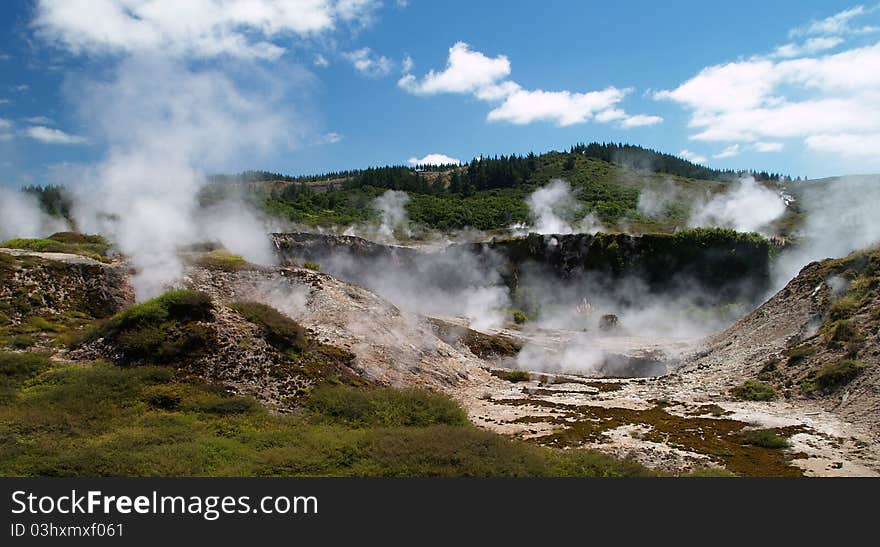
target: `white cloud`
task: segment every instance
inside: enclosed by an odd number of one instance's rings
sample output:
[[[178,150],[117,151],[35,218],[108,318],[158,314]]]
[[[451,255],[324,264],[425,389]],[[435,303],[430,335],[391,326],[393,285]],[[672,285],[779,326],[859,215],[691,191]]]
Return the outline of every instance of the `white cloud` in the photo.
[[[632,116],[627,116],[621,123],[622,127],[627,128],[640,127],[654,125],[661,123],[664,119],[660,116],[644,115],[634,115]]]
[[[9,120],[4,118],[0,118],[0,130],[8,129],[12,127],[12,122]]]
[[[552,121],[561,126],[566,126],[584,122],[592,118],[596,113],[610,108],[622,100],[627,91],[611,87],[604,90],[585,93],[572,93],[568,91],[551,92],[542,90],[519,90],[507,97],[501,105],[489,112],[487,120],[492,121],[508,121],[515,124],[526,124],[538,121]]]
[[[22,120],[28,123],[38,125],[50,125],[53,123],[51,119],[45,116],[35,116],[33,117],[27,117]]]
[[[10,104],[12,101],[10,99],[6,98],[0,98],[0,105],[5,104]]]
[[[780,46],[771,54],[772,57],[789,58],[818,53],[827,50],[832,49],[843,43],[845,39],[835,36],[819,37],[811,38],[802,44],[791,43]]]
[[[23,131],[24,135],[32,139],[49,144],[81,144],[87,141],[83,137],[66,133],[58,129],[41,126],[34,126],[28,128]]]
[[[694,163],[701,164],[707,163],[707,158],[704,156],[698,154],[687,149],[683,149],[679,154],[679,156],[690,161]]]
[[[409,73],[413,70],[414,66],[414,62],[410,55],[406,54],[402,62],[402,72]]]
[[[790,36],[816,35],[862,34],[877,31],[877,27],[868,25],[862,26],[853,26],[852,23],[854,19],[873,12],[877,10],[877,7],[865,8],[862,4],[842,11],[824,19],[811,21],[808,25],[794,29],[790,32]]]
[[[836,134],[823,134],[810,136],[806,139],[806,143],[809,148],[819,151],[835,153],[845,157],[866,158],[878,163],[878,151],[880,151],[880,133],[864,134],[853,134],[840,133]]]
[[[130,53],[147,51],[180,56],[211,57],[222,55],[249,58],[277,58],[286,50],[273,41],[282,41],[287,35],[311,36],[334,28],[341,22],[358,25],[369,21],[378,3],[372,0],[299,0],[294,2],[282,0],[228,0],[222,1],[194,0],[183,2],[176,0],[39,0],[33,25],[43,38],[75,53]]]
[[[784,148],[784,144],[779,142],[756,142],[753,147],[756,151],[765,153],[782,151]]]
[[[717,154],[712,157],[719,159],[734,157],[740,154],[740,144],[734,144],[729,146]]]
[[[330,63],[325,56],[319,53],[314,56],[313,63],[315,66],[322,67],[328,67]]]
[[[647,126],[663,122],[659,116],[629,115],[617,106],[631,90],[610,86],[603,90],[586,92],[574,92],[566,90],[554,91],[539,89],[525,89],[515,81],[507,79],[511,72],[511,65],[508,57],[502,54],[495,57],[490,57],[481,52],[472,50],[465,42],[457,42],[450,48],[446,68],[439,72],[431,70],[420,79],[408,71],[398,82],[399,86],[411,94],[428,95],[443,93],[471,94],[478,99],[495,104],[486,117],[488,121],[504,121],[516,124],[527,124],[540,121],[551,122],[561,126],[567,126],[593,120],[603,123],[618,121],[623,128]]]
[[[459,159],[451,157],[447,155],[438,153],[430,153],[421,158],[411,157],[406,161],[411,165],[436,165],[459,164],[463,163]]]
[[[441,93],[469,93],[494,84],[511,73],[510,63],[507,57],[503,55],[493,58],[488,57],[482,53],[471,50],[469,45],[463,42],[458,42],[449,49],[449,56],[446,69],[441,72],[436,72],[432,70],[419,81],[411,74],[405,75],[399,82],[400,86],[411,93],[427,95]]]
[[[837,141],[841,135],[872,135],[880,132],[880,43],[828,55],[775,61],[758,57],[742,61],[708,67],[675,89],[656,93],[655,98],[672,100],[691,110],[689,125],[694,131],[690,138],[705,141],[764,143],[790,138],[804,139],[813,149],[831,151],[838,148],[827,143]],[[758,151],[776,151],[780,145],[774,143],[769,150],[764,146],[754,145]],[[829,141],[827,135],[834,135],[834,140]]]
[[[336,143],[342,140],[342,136],[336,132],[328,132],[322,136],[321,140],[323,143],[332,144]]]
[[[394,63],[386,57],[373,55],[369,47],[365,47],[354,51],[344,53],[343,56],[350,61],[356,70],[361,74],[368,77],[379,77],[388,75],[393,68]]]

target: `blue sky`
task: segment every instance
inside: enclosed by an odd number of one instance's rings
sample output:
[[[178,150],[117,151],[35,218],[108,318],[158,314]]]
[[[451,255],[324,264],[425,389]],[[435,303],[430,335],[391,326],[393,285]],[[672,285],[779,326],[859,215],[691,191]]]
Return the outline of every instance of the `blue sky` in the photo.
[[[522,1],[461,2],[344,0],[252,1],[250,13],[228,1],[44,0],[1,3],[0,12],[0,184],[74,182],[94,164],[106,164],[119,152],[160,145],[185,150],[187,163],[208,172],[259,169],[301,174],[404,162],[436,153],[465,161],[476,155],[563,149],[579,141],[623,141],[680,154],[717,168],[752,168],[814,177],[880,170],[880,10],[876,4],[826,1],[652,2]]]

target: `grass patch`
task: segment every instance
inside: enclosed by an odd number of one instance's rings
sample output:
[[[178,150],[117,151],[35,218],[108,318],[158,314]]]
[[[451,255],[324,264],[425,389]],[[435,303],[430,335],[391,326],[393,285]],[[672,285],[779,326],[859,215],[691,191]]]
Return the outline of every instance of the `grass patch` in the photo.
[[[316,262],[312,261],[306,261],[303,266],[307,269],[315,271],[321,271],[321,267],[319,266],[321,265]]]
[[[343,386],[322,386],[315,389],[308,400],[307,407],[320,417],[328,419],[332,422],[354,427],[423,427],[433,425],[463,426],[468,423],[467,416],[458,404],[446,396],[426,390],[412,389],[377,388],[355,388]]]
[[[176,290],[140,304],[129,307],[87,333],[77,345],[101,338],[113,346],[119,363],[125,364],[148,360],[157,363],[169,363],[205,350],[209,347],[214,337],[213,331],[202,323],[213,320],[213,306],[207,294],[189,290]]]
[[[747,380],[742,384],[734,388],[731,392],[734,396],[742,400],[759,401],[769,401],[775,399],[777,395],[775,388],[771,385],[757,380]]]
[[[835,363],[826,366],[811,374],[801,382],[802,390],[808,393],[821,389],[827,391],[835,389],[855,379],[866,367],[862,362],[850,359],[843,359]]]
[[[770,449],[782,449],[790,446],[790,442],[786,438],[781,436],[771,429],[763,429],[759,430],[752,430],[744,432],[743,437],[743,443]]]
[[[519,324],[520,325],[528,322],[529,318],[527,314],[521,310],[513,310],[511,315],[513,320],[515,324]]]
[[[489,372],[494,376],[510,382],[515,383],[530,381],[531,375],[529,372],[520,370],[502,370],[494,369]]]
[[[0,243],[0,247],[28,250],[38,252],[63,253],[80,255],[103,262],[109,262],[108,253],[112,246],[106,239],[97,235],[87,235],[70,232],[60,232],[43,239],[33,239],[21,238],[11,239]]]
[[[208,269],[231,272],[254,269],[256,266],[240,256],[232,254],[225,250],[217,249],[197,256],[192,262],[201,267]]]
[[[183,382],[169,367],[120,367],[101,362],[82,365],[50,364],[44,356],[28,357],[7,366],[6,356],[0,353],[0,382],[7,376],[15,378],[10,396],[0,401],[0,476],[595,476],[639,476],[652,474],[640,465],[587,450],[562,451],[537,446],[481,430],[469,424],[456,403],[442,395],[414,390],[322,388],[303,414],[274,416],[248,399],[230,395],[216,385]]]
[[[817,353],[816,349],[810,346],[803,345],[786,350],[784,354],[787,358],[787,362],[788,366],[796,366],[808,358],[811,357]]]
[[[269,306],[261,303],[249,301],[232,303],[230,307],[239,313],[248,321],[259,326],[268,343],[280,351],[285,352],[289,351],[300,352],[304,351],[309,347],[305,329],[292,319]]]

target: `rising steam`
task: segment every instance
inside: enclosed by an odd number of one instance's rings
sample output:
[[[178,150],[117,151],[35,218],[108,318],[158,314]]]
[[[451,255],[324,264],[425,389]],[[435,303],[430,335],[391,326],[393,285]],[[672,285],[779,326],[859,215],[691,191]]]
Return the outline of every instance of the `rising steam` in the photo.
[[[44,237],[53,233],[69,229],[67,223],[59,218],[50,216],[43,212],[34,196],[5,186],[0,185],[0,242],[13,237],[23,237],[27,238]]]

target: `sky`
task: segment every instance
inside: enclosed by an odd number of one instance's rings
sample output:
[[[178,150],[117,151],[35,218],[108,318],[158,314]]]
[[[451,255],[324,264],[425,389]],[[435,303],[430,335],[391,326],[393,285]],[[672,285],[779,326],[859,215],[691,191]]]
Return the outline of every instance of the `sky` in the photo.
[[[89,166],[106,165],[142,146],[184,157],[180,163],[206,173],[259,169],[298,175],[390,164],[466,161],[474,156],[563,150],[578,142],[603,141],[628,142],[672,153],[715,168],[763,170],[811,178],[880,171],[880,4],[806,0],[715,2],[592,1],[262,0],[10,0],[0,3],[0,185],[75,183],[94,174]]]

